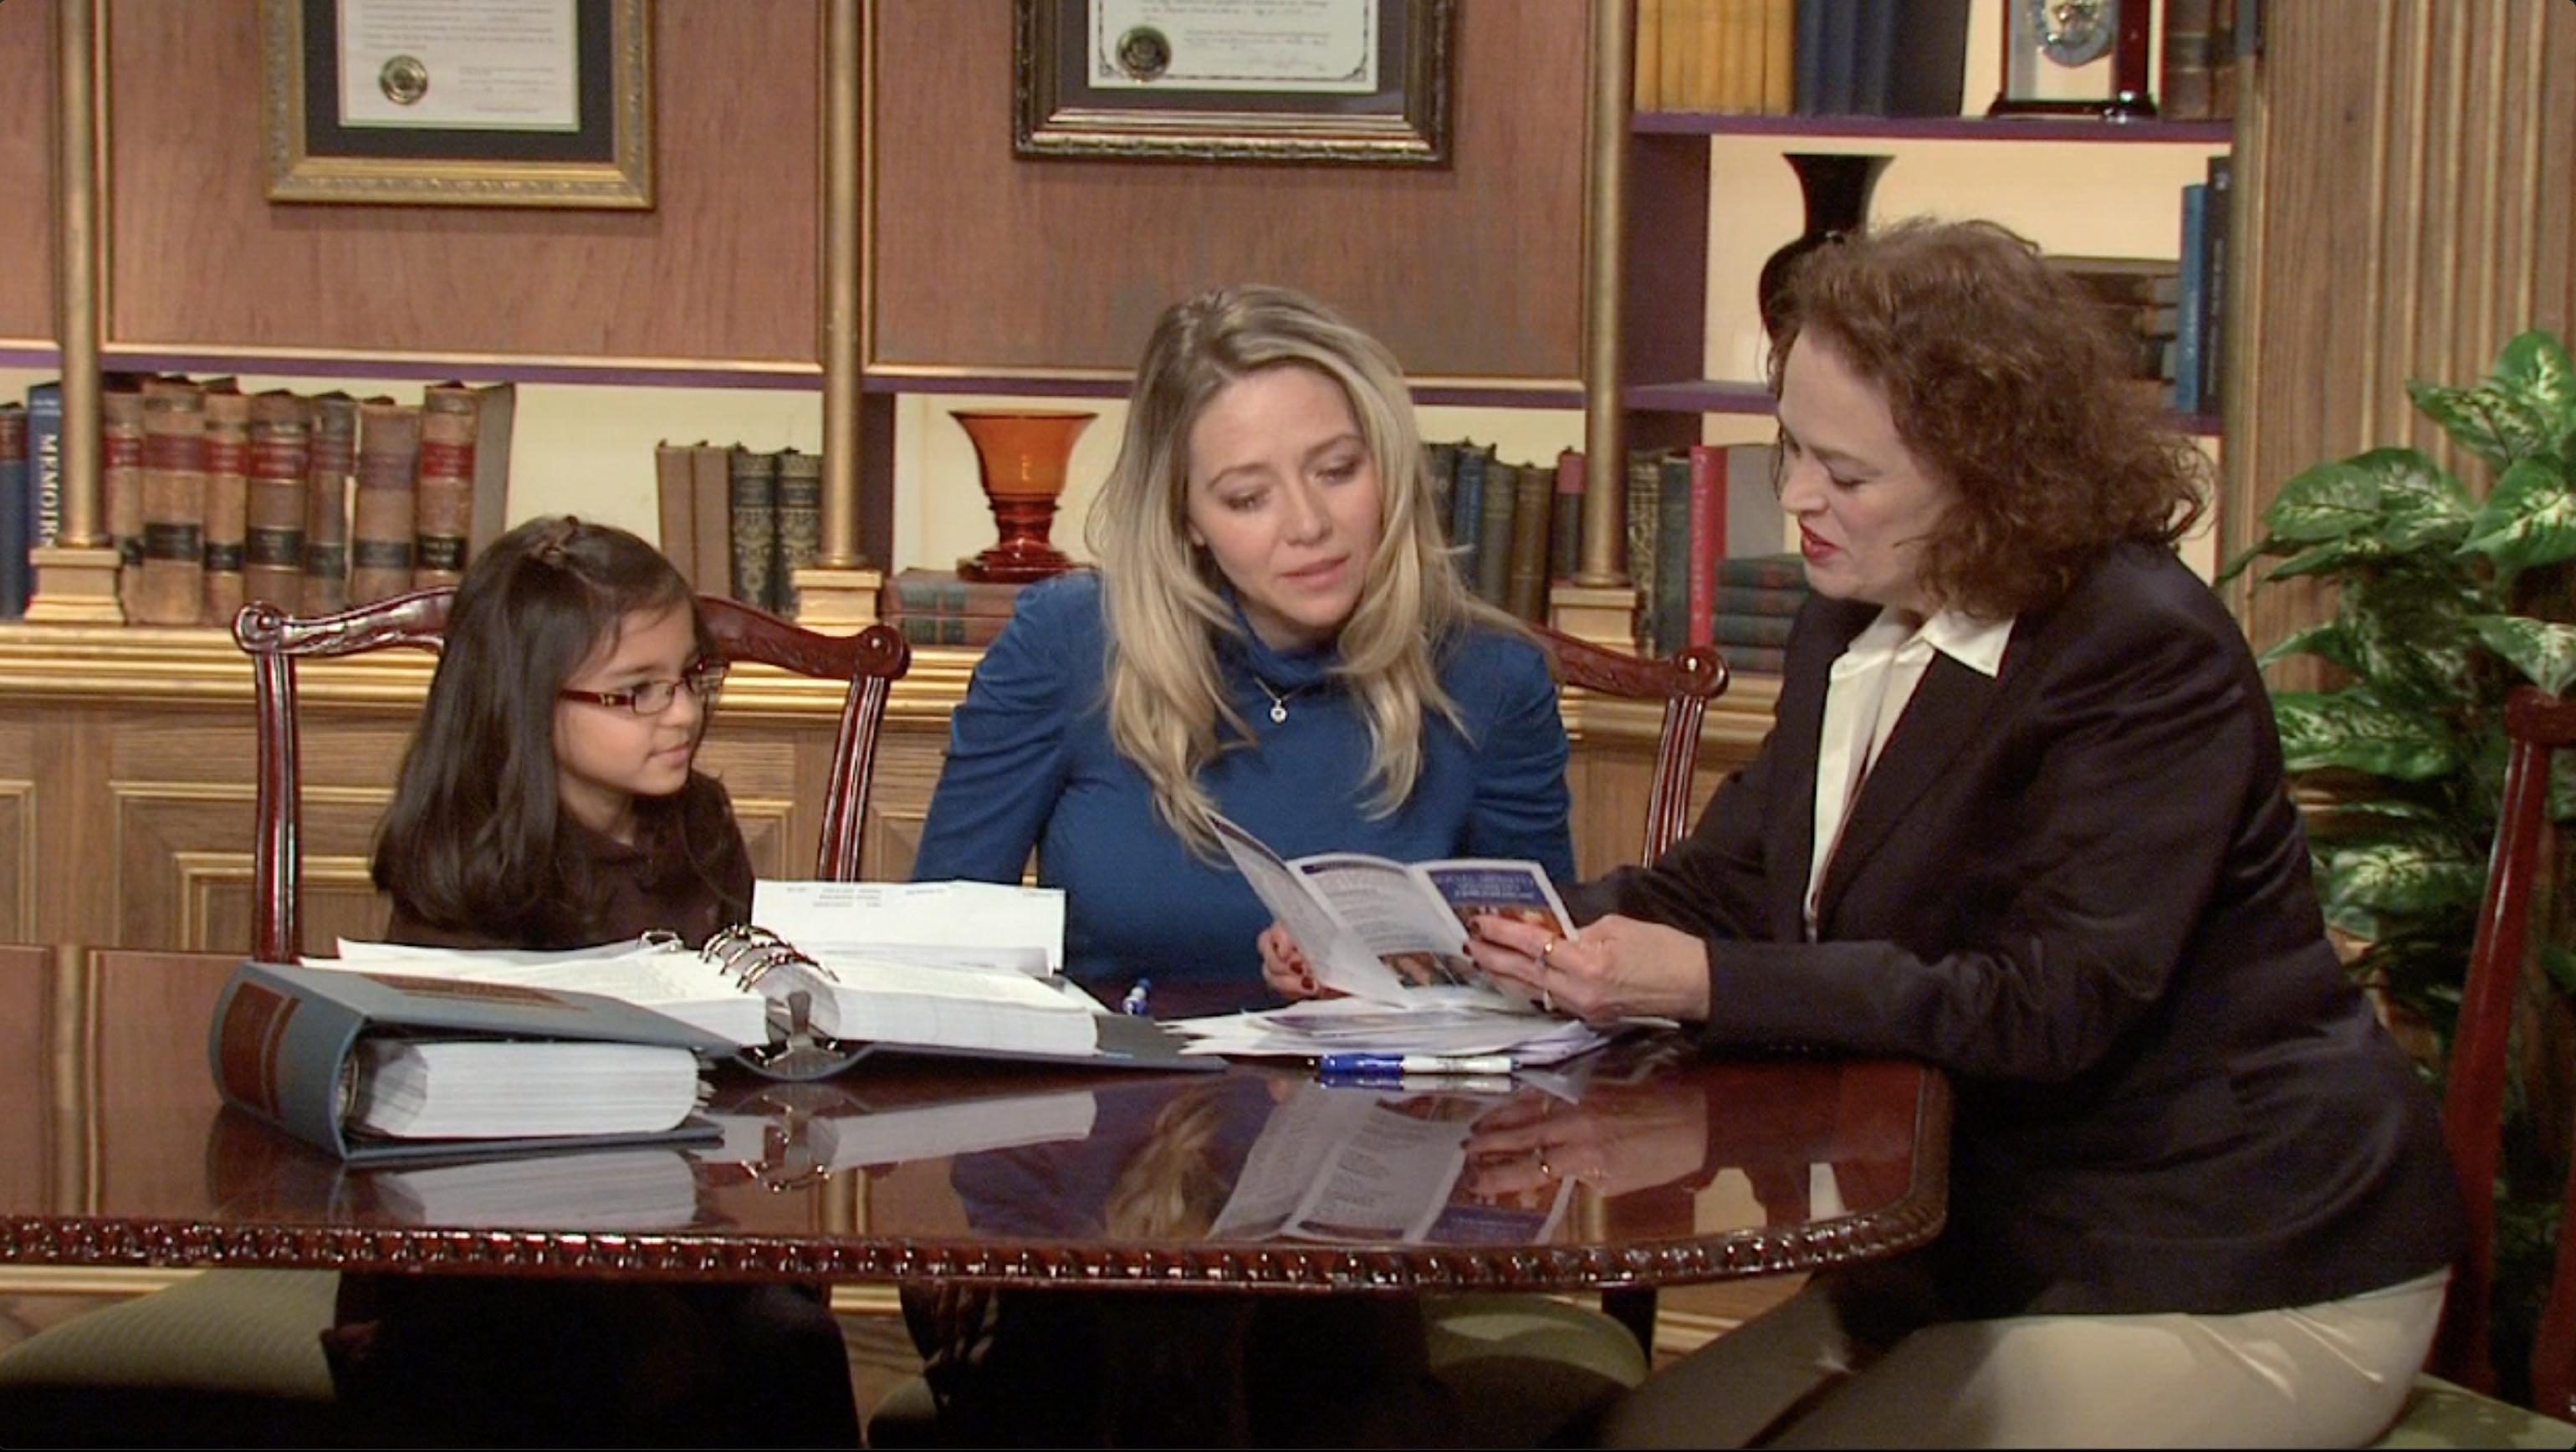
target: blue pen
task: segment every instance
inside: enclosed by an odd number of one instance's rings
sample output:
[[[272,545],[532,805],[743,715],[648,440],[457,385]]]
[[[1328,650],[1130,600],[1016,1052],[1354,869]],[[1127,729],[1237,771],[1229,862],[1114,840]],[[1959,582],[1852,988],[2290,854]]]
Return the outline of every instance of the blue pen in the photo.
[[[1318,1072],[1325,1077],[1436,1075],[1509,1075],[1516,1068],[1509,1054],[1463,1055],[1348,1053],[1326,1053],[1319,1057]]]
[[[1149,998],[1150,978],[1139,978],[1121,999],[1120,1012],[1130,1016],[1150,1016]]]

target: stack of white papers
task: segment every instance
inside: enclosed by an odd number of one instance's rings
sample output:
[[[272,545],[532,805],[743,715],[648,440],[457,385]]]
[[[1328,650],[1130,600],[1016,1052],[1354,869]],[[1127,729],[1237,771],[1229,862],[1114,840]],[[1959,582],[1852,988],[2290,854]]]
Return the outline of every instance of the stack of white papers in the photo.
[[[378,1037],[359,1041],[348,1122],[354,1130],[400,1138],[445,1139],[660,1133],[678,1126],[697,1105],[701,1088],[697,1056],[684,1047],[599,1041],[446,1040]]]
[[[1440,1003],[1417,991],[1404,1005],[1394,1006],[1354,997],[1316,999],[1265,1011],[1175,1021],[1168,1026],[1191,1040],[1186,1052],[1249,1057],[1312,1057],[1327,1053],[1466,1055],[1508,1054],[1516,1065],[1550,1065],[1607,1043],[1611,1033],[1578,1020],[1491,1008],[1481,996]]]

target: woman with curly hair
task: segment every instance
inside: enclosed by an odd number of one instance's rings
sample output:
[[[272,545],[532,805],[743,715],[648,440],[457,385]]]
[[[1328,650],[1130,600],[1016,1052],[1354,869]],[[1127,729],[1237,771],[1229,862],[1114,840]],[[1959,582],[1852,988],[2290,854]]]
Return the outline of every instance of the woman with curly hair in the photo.
[[[2129,385],[2114,325],[2026,240],[1986,223],[1898,223],[1810,253],[1795,273],[1770,363],[1782,446],[1781,502],[1796,522],[1813,597],[1793,626],[1771,737],[1669,854],[1565,894],[1585,927],[1571,940],[1521,922],[1480,917],[1473,952],[1483,968],[1587,1016],[1670,1015],[1717,1048],[1807,1044],[1941,1065],[1955,1090],[1947,1226],[1923,1252],[1818,1277],[1788,1302],[1653,1377],[1614,1408],[1602,1430],[1616,1444],[1821,1446],[2360,1446],[2395,1416],[2434,1332],[2462,1220],[2431,1096],[2350,980],[2328,940],[2266,690],[2239,626],[2174,548],[2204,510],[2206,463]]]

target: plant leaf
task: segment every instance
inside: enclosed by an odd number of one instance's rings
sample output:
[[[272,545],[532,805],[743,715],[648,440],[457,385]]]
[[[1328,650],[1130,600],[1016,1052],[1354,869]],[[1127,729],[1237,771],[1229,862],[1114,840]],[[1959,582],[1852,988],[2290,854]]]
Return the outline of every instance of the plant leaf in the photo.
[[[2544,330],[2527,331],[2507,344],[2489,378],[2469,388],[2457,388],[2419,381],[2409,382],[2408,391],[2416,406],[2462,446],[2500,469],[2536,453],[2576,454],[2576,366],[2564,345]]]
[[[2332,850],[2327,856],[2328,868],[2322,892],[2339,914],[2358,909],[2375,917],[2398,915],[2414,918],[2445,912],[2474,912],[2484,893],[2486,863],[2468,858],[2455,841],[2439,833],[2420,833],[2407,838]]]
[[[2576,484],[2564,456],[2554,452],[2538,452],[2519,458],[2502,472],[2472,524],[2460,550],[2489,556],[2505,578],[2524,569],[2576,559]]]
[[[2286,765],[2292,773],[2343,768],[2403,781],[2427,781],[2455,772],[2462,758],[2446,732],[2418,711],[2392,709],[2365,685],[2334,692],[2280,692],[2273,699]]]
[[[2464,537],[2476,505],[2461,482],[2420,450],[2390,447],[2372,450],[2309,468],[2285,483],[2262,515],[2276,554],[2293,547],[2359,539],[2385,541],[2401,529],[2410,541],[2455,531],[2451,538]]]
[[[2522,615],[2494,614],[2471,617],[2468,623],[2482,643],[2546,692],[2562,696],[2576,679],[2576,626],[2546,622]]]

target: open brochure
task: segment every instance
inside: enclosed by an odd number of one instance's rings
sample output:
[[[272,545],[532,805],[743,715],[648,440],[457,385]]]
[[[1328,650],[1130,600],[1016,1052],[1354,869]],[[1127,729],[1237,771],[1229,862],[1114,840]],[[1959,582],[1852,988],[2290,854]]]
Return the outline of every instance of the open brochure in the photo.
[[[1416,1244],[1545,1243],[1558,1232],[1571,1192],[1571,1179],[1551,1183],[1543,1198],[1527,1203],[1478,1199],[1460,1188],[1473,1121],[1495,1102],[1463,1094],[1383,1094],[1301,1084],[1269,1117],[1211,1231],[1211,1239],[1346,1241],[1398,1240]]]
[[[1305,951],[1322,986],[1386,1004],[1463,999],[1490,1008],[1537,1014],[1538,1006],[1480,973],[1467,955],[1467,922],[1482,914],[1516,915],[1570,937],[1576,930],[1544,869],[1534,861],[1502,859],[1450,859],[1410,864],[1358,853],[1327,853],[1286,860],[1240,825],[1219,815],[1213,824],[1228,855],[1265,905]]]

